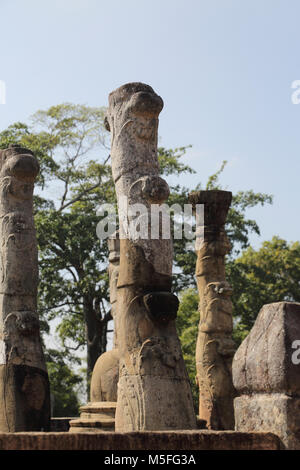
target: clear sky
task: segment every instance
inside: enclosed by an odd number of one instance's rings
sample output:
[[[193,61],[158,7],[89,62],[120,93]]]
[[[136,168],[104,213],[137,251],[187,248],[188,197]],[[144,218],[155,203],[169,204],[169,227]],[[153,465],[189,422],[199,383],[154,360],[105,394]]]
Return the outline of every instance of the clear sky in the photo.
[[[6,82],[6,105],[0,105],[0,131],[15,121],[26,121],[33,112],[64,102],[82,103],[94,106],[106,105],[109,92],[126,82],[142,81],[151,85],[164,100],[165,106],[160,118],[160,144],[166,147],[173,147],[193,144],[185,159],[198,173],[180,180],[192,189],[200,181],[205,183],[209,175],[217,170],[225,158],[229,163],[221,178],[221,183],[233,192],[249,189],[274,194],[274,205],[249,211],[248,215],[256,219],[261,227],[262,236],[251,238],[255,246],[276,234],[290,241],[299,239],[300,220],[298,207],[300,192],[300,105],[291,104],[292,82],[300,79],[300,26],[300,2],[296,0],[41,0],[0,0],[0,79]]]

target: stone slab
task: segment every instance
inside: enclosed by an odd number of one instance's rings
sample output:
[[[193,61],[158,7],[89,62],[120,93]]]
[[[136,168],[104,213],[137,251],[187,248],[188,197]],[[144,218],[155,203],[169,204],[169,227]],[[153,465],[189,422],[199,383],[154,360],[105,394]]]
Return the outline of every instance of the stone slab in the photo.
[[[279,436],[285,448],[289,450],[300,450],[300,398],[295,398],[280,394],[274,394],[270,395],[264,394],[257,394],[253,396],[243,396],[239,397],[234,400],[235,418],[235,422],[236,430],[242,432],[249,432],[258,431],[271,432]]]
[[[253,432],[249,433],[230,431],[204,431],[182,431],[160,432],[141,432],[119,433],[110,432],[93,434],[89,433],[4,433],[0,434],[0,450],[127,450],[240,450],[280,450],[280,440],[276,435],[269,433]]]

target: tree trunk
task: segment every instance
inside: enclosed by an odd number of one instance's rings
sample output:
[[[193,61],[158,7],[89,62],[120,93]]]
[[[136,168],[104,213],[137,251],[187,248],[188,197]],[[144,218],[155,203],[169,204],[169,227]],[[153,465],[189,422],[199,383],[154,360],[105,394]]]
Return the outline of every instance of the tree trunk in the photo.
[[[110,318],[99,318],[99,314],[95,310],[93,307],[93,303],[92,299],[88,298],[84,298],[84,315],[86,326],[87,348],[87,392],[89,397],[90,381],[93,369],[96,362],[99,356],[106,351],[107,341],[107,324]]]

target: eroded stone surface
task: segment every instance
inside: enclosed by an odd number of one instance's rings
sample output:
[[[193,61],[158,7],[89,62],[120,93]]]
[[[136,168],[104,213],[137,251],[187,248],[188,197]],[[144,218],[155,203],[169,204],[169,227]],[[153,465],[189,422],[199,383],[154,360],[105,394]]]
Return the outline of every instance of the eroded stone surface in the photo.
[[[16,146],[0,151],[0,238],[1,242],[0,281],[0,430],[12,432],[19,431],[48,429],[50,421],[50,398],[48,377],[39,332],[39,320],[37,312],[37,295],[38,273],[37,244],[33,216],[33,194],[34,182],[39,170],[38,162],[34,156],[29,150]]]
[[[207,428],[212,429],[234,429],[234,420],[233,399],[235,394],[232,381],[232,360],[235,348],[231,335],[233,326],[231,294],[232,290],[225,277],[225,264],[224,257],[229,251],[230,245],[225,232],[224,227],[232,196],[230,192],[214,190],[193,192],[188,196],[195,209],[197,204],[204,204],[204,230],[200,231],[202,238],[196,242],[197,261],[196,268],[196,277],[199,294],[199,308],[200,318],[196,350],[197,381],[199,388],[199,417],[207,421]]]
[[[92,376],[91,383],[91,389],[90,396],[91,402],[110,401],[117,402],[117,387],[119,375],[119,357],[118,350],[114,349],[102,354],[98,359],[95,365]]]
[[[284,302],[279,302],[263,306],[249,334],[242,343],[234,356],[233,367],[233,374],[234,386],[240,394],[246,394],[270,392],[283,393],[293,396],[300,396],[300,365],[293,363],[292,356],[295,351],[293,344],[295,340],[300,340],[300,303]]]
[[[158,116],[163,106],[163,101],[150,86],[139,83],[131,83],[121,87],[110,94],[107,118],[107,127],[111,133],[111,155],[113,176],[117,193],[120,224],[120,270],[118,278],[117,314],[118,322],[118,347],[120,354],[120,375],[118,387],[118,398],[116,414],[116,431],[156,430],[171,429],[187,429],[196,428],[196,419],[193,407],[190,385],[182,356],[181,349],[175,326],[173,307],[175,303],[171,294],[172,274],[172,239],[163,239],[161,235],[155,239],[151,239],[150,214],[152,204],[162,204],[169,195],[168,185],[159,175],[159,168],[157,154],[157,140]],[[141,238],[136,232],[126,231],[126,226],[133,226],[138,222],[137,215],[132,207],[136,204],[144,204],[143,221],[140,225],[142,232]],[[131,206],[131,211],[127,212],[127,205]],[[151,296],[155,291],[155,298]]]
[[[236,430],[246,432],[251,432],[255,431],[262,432],[271,432],[279,436],[285,448],[291,450],[300,450],[300,398],[290,397],[284,394],[256,394],[252,396],[244,395],[234,399],[236,426]]]
[[[80,408],[80,418],[75,420],[69,420],[70,427],[69,432],[75,433],[82,432],[101,432],[114,431],[115,427],[115,419],[116,401],[112,402],[106,401],[102,401],[100,402],[92,402]]]
[[[24,433],[0,434],[0,450],[113,450],[147,450],[160,450],[164,451],[169,450],[176,450],[180,451],[189,450],[280,450],[280,440],[276,435],[269,433],[260,433],[256,432],[248,433],[229,431],[192,431],[182,432],[178,431],[168,432],[145,432],[119,433],[108,432],[104,433]]]
[[[295,351],[294,342],[300,340],[300,303],[279,302],[263,306],[252,329],[235,354],[233,364],[233,377],[234,385],[241,396],[234,400],[236,430],[241,431],[269,431],[278,435],[287,449],[300,449],[300,366],[293,358]]]

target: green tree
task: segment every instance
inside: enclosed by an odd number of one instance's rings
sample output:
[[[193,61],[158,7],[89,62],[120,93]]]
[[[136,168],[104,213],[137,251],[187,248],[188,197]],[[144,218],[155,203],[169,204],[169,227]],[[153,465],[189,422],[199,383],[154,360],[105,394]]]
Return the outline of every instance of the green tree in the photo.
[[[52,415],[55,417],[71,417],[78,416],[79,412],[79,405],[77,389],[79,388],[82,382],[82,377],[79,375],[74,373],[66,363],[64,358],[64,354],[56,350],[48,349],[46,355],[46,361],[49,378],[51,386]]]
[[[199,300],[197,290],[193,288],[189,288],[182,291],[179,296],[180,303],[176,323],[178,334],[181,342],[183,355],[189,376],[190,380],[195,410],[198,410],[198,387],[196,383],[196,366],[195,359],[196,343],[197,339],[199,318],[198,303]]]
[[[259,312],[264,304],[281,301],[289,301],[300,302],[300,242],[294,242],[289,243],[281,238],[274,236],[271,241],[265,241],[257,251],[250,247],[242,253],[240,257],[227,264],[228,276],[233,286],[233,295],[235,326],[234,335],[238,345],[250,331]]]
[[[247,217],[247,210],[259,205],[271,204],[273,200],[273,196],[263,193],[256,193],[250,190],[236,192],[232,197],[232,202],[229,210],[225,227],[227,235],[231,244],[231,251],[229,255],[229,259],[234,259],[241,251],[250,245],[249,238],[249,234],[254,233],[260,236],[260,230],[256,221]],[[194,249],[189,240],[183,237],[183,240],[174,240],[174,263],[175,267],[174,282],[175,291],[178,292],[186,288],[196,286],[195,275],[196,255]],[[219,178],[225,167],[227,162],[223,161],[220,169],[214,174],[209,177],[205,187],[200,183],[194,188],[189,188],[177,186],[173,187],[168,201],[169,205],[177,203],[182,206],[187,203],[188,195],[191,190],[196,191],[203,189],[207,190],[216,189],[223,189],[219,181]]]

